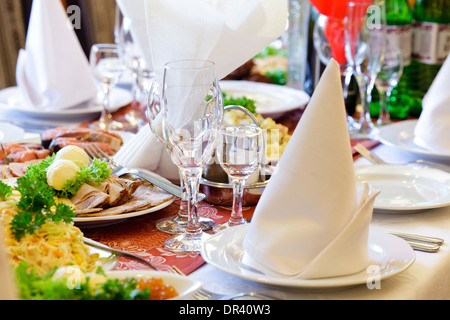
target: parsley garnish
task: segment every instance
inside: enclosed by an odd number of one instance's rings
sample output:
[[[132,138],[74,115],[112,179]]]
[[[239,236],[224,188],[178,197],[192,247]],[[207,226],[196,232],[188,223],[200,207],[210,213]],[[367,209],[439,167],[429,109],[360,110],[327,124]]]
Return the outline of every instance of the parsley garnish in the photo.
[[[4,201],[10,196],[11,196],[13,189],[12,187],[6,184],[1,181],[0,182],[0,199]]]
[[[97,185],[110,177],[111,172],[107,164],[97,159],[95,159],[89,167],[81,170],[77,175],[75,181],[68,181],[65,187],[62,191],[58,191],[48,185],[46,177],[46,170],[53,162],[56,156],[52,156],[41,161],[41,162],[29,165],[25,175],[17,180],[17,190],[21,193],[21,198],[17,205],[18,211],[11,222],[11,232],[18,241],[26,234],[31,234],[45,223],[47,219],[55,221],[63,221],[69,224],[76,215],[68,205],[62,203],[56,204],[55,200],[55,196],[63,198],[71,198],[80,188],[85,183]],[[1,194],[1,185],[0,187],[0,196]]]
[[[238,105],[243,107],[250,111],[252,114],[256,114],[256,110],[255,101],[247,98],[248,97],[243,97],[237,98],[229,96],[225,93],[223,93],[224,99],[224,106],[234,105]]]

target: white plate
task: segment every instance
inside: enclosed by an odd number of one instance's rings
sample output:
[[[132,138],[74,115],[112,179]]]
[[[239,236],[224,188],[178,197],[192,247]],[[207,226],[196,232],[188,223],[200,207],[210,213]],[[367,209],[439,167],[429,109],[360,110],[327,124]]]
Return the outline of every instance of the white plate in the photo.
[[[246,265],[242,261],[244,253],[243,242],[249,226],[245,225],[223,230],[207,239],[203,244],[202,251],[202,256],[205,261],[218,269],[235,276],[245,279],[265,284],[286,287],[318,289],[324,289],[340,287],[346,287],[366,284],[371,277],[370,270],[376,270],[380,280],[384,280],[405,270],[412,265],[415,260],[415,254],[411,247],[402,239],[374,229],[370,229],[369,240],[369,247],[370,261],[367,269],[354,274],[344,276],[310,280],[300,279],[281,278],[265,274]]]
[[[163,209],[167,207],[175,201],[175,197],[159,205],[148,209],[134,212],[126,213],[117,215],[100,217],[83,217],[73,218],[74,223],[77,227],[86,228],[97,227],[104,226],[121,222],[124,220],[140,216],[158,211]],[[157,176],[162,179],[162,177],[154,173],[149,171],[143,170],[149,174]]]
[[[92,246],[86,245],[89,249],[90,254],[98,254],[100,258],[106,258],[105,262],[101,266],[104,271],[110,271],[114,270],[118,263],[118,257],[110,252],[111,251],[104,250]]]
[[[382,191],[375,200],[374,209],[378,212],[396,212],[407,213],[425,210],[442,207],[450,205],[450,174],[440,170],[422,167],[395,165],[370,165],[368,166],[355,166],[355,172],[358,188],[361,192],[365,183],[368,183],[373,190]]]
[[[42,110],[30,107],[25,104],[22,98],[18,87],[9,87],[11,88],[4,89],[0,91],[0,110],[19,112],[22,115],[26,116],[49,119],[58,119],[70,116],[86,116],[99,114],[102,110],[100,99],[98,99],[93,103],[91,102],[83,103],[68,109],[58,110]],[[119,88],[114,88],[111,93],[111,106],[110,110],[113,112],[132,102],[133,97],[129,91]]]
[[[378,133],[377,138],[380,142],[388,146],[395,147],[402,150],[407,151],[412,153],[423,157],[432,158],[440,160],[450,160],[450,153],[441,153],[425,149],[414,142],[415,134],[414,136],[414,131],[417,124],[417,120],[404,120],[406,121],[397,122],[380,128]]]
[[[0,142],[5,143],[16,141],[23,139],[25,133],[24,129],[21,128],[13,125],[9,123],[0,123]]]
[[[174,274],[168,272],[150,271],[112,271],[105,273],[107,278],[114,279],[123,279],[127,278],[144,279],[149,279],[153,278],[162,279],[165,284],[173,286],[177,292],[178,296],[170,300],[184,300],[189,299],[191,295],[200,289],[204,285],[200,282],[195,280],[188,277]]]
[[[285,113],[292,110],[305,107],[310,99],[309,95],[302,91],[285,86],[270,84],[247,81],[221,81],[220,84],[222,91],[228,95],[235,98],[239,98],[244,96],[251,100],[255,100],[256,111],[263,116],[275,119],[279,118]]]

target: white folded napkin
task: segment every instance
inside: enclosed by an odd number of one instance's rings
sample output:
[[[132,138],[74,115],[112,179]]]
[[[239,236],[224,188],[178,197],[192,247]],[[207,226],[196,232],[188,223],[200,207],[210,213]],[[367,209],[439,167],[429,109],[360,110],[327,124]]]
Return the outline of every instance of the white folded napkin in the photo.
[[[450,153],[450,93],[449,89],[450,77],[450,54],[444,63],[425,96],[422,104],[423,110],[420,116],[414,132],[414,142],[418,145],[426,149],[437,152],[446,153]]]
[[[4,239],[4,234],[2,230],[0,230],[0,300],[17,300],[17,290],[14,284],[14,279],[12,274],[12,270],[8,260],[5,248]]]
[[[34,0],[29,25],[25,49],[20,51],[16,71],[16,81],[27,107],[48,110],[63,110],[93,100],[97,94],[97,88],[89,67],[88,60],[83,51],[60,0]]]
[[[288,17],[286,0],[217,0],[213,1],[199,0],[186,1],[182,0],[138,0],[132,1],[116,0],[119,6],[124,14],[134,21],[142,21],[143,17],[142,13],[145,13],[150,52],[147,57],[151,62],[158,83],[162,84],[165,64],[176,60],[193,59],[210,60],[214,62],[219,79],[224,77],[246,62],[279,37],[285,30]],[[155,152],[160,145],[156,139],[149,141],[150,129],[146,126],[129,144],[125,144],[117,158],[130,166],[139,166],[145,169],[153,170],[156,160],[161,159],[157,170],[165,177],[169,173],[172,177],[179,176],[175,166],[168,170],[167,166],[173,166],[165,151]],[[144,46],[146,40],[141,40]],[[127,158],[121,157],[127,153]]]
[[[349,134],[347,127],[345,107],[340,77],[340,69],[336,61],[332,60],[324,72],[317,88],[278,164],[276,172],[271,178],[257,206],[244,243],[245,254],[243,262],[268,274],[280,277],[311,279],[340,276],[358,272],[366,268],[369,262],[368,233],[373,210],[373,204],[376,194],[371,194],[367,186],[363,195],[358,199]]]

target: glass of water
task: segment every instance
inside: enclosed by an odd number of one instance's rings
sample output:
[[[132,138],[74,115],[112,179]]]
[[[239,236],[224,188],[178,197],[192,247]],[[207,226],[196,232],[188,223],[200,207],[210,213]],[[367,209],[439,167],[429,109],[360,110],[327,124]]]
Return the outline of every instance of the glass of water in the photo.
[[[260,166],[261,162],[263,147],[263,133],[261,128],[252,124],[240,124],[236,125],[224,125],[220,131],[218,144],[216,151],[217,158],[221,166],[228,175],[233,185],[233,191],[234,197],[231,217],[227,223],[217,225],[213,228],[214,232],[218,232],[229,227],[241,225],[246,223],[243,217],[242,212],[243,195],[246,181],[255,171]]]

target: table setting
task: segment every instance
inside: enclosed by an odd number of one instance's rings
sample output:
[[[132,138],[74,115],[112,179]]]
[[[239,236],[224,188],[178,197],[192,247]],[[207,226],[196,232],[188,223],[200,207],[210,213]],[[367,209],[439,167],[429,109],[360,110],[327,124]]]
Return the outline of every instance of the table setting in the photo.
[[[448,300],[450,295],[448,236],[450,232],[450,182],[447,111],[450,95],[445,89],[450,76],[449,57],[424,98],[421,118],[383,123],[368,118],[365,108],[360,119],[350,124],[345,102],[347,73],[355,74],[368,95],[381,68],[380,51],[335,51],[324,58],[325,68],[312,95],[287,86],[239,80],[223,79],[282,36],[289,15],[285,0],[212,1],[117,0],[117,44],[94,44],[89,58],[84,55],[59,0],[34,0],[26,46],[18,57],[17,86],[0,90],[1,145],[0,226],[0,270],[0,300],[101,300],[105,299],[200,300]],[[122,74],[131,66],[121,61],[126,54],[124,27],[138,49],[141,69],[134,69],[135,79],[140,73],[152,74],[141,88],[120,85]],[[350,1],[338,1],[336,6],[324,7],[321,1],[310,1],[325,16],[343,19]],[[226,94],[256,101],[254,111],[239,105],[225,105]],[[353,22],[347,21],[345,41],[361,47]],[[350,6],[355,14],[371,5],[384,6],[380,1],[356,1],[362,8]],[[116,296],[103,297],[103,283],[117,286]],[[44,290],[48,282],[61,287],[60,296]],[[33,145],[44,148],[42,156],[27,157]],[[367,72],[360,63],[362,58],[372,59]],[[370,120],[370,133],[354,134],[367,124]],[[277,142],[280,138],[276,130],[283,130],[283,149]],[[23,152],[23,162],[16,161],[14,152]],[[137,290],[126,292],[120,289],[126,284]],[[130,117],[141,124],[128,128]],[[233,115],[241,113],[235,123],[228,123]],[[28,205],[31,196],[42,200]],[[273,128],[264,127],[270,119]]]

